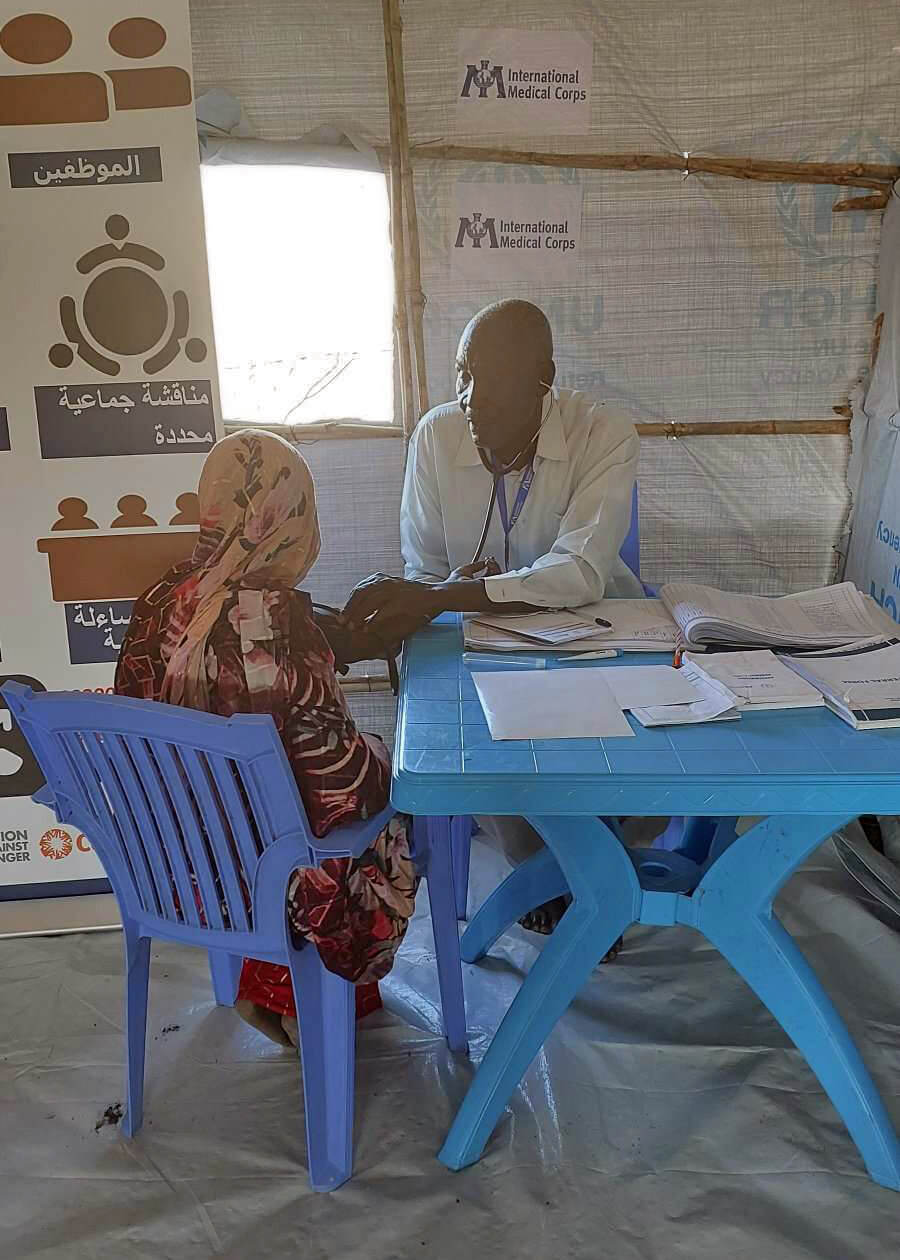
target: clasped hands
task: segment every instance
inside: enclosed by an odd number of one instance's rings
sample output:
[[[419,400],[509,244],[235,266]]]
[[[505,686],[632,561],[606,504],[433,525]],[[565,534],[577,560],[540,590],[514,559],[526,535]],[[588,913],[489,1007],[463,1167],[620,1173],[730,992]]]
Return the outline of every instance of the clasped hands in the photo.
[[[402,642],[455,602],[447,596],[453,584],[499,574],[501,570],[492,556],[474,563],[461,566],[453,571],[445,582],[433,584],[397,578],[377,573],[365,579],[354,588],[343,610],[342,619],[351,630],[370,634],[383,644],[395,645],[394,655]]]

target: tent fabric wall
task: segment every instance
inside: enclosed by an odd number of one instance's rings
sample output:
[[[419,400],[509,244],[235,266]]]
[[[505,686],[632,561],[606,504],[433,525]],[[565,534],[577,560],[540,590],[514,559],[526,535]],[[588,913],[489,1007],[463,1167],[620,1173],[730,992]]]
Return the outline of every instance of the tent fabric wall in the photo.
[[[452,357],[461,326],[486,301],[522,293],[522,284],[460,281],[450,266],[454,184],[472,183],[474,199],[488,185],[566,184],[583,188],[585,257],[576,278],[527,286],[527,295],[545,307],[555,330],[560,382],[626,407],[637,420],[813,419],[830,417],[864,372],[870,350],[880,216],[830,213],[840,189],[654,173],[599,172],[416,159],[415,181],[421,240],[429,392],[433,403],[451,396]],[[450,9],[425,0],[402,3],[410,143],[447,142],[570,152],[695,152],[802,160],[900,161],[897,95],[900,68],[894,0],[835,0],[671,5],[660,0],[566,0],[550,8],[536,0],[461,0]],[[849,503],[846,485],[847,440],[793,435],[775,438],[645,439],[640,470],[645,564],[650,579],[692,576],[757,591],[784,591],[832,579]],[[332,122],[385,145],[388,127],[381,7],[373,1],[338,0],[326,9],[292,0],[193,0],[192,16],[197,89],[223,87],[239,99],[261,139],[288,140]],[[459,131],[457,33],[468,26],[580,32],[594,40],[593,99],[590,134],[575,136],[490,135]]]

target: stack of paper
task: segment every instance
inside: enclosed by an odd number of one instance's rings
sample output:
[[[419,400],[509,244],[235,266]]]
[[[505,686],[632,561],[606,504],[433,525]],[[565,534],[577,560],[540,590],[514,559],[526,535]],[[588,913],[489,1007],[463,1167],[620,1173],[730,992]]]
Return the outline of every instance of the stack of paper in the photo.
[[[689,654],[684,660],[691,662],[694,670],[711,681],[720,683],[736,697],[737,707],[743,711],[820,707],[825,703],[822,694],[812,685],[783,663],[769,650],[761,650],[726,653],[707,653],[695,661]]]
[[[696,693],[696,698],[688,702],[661,704],[632,708],[633,716],[645,726],[696,724],[711,721],[736,719],[740,717],[736,698],[730,690],[715,679],[700,672],[693,661],[684,661],[679,673],[684,680],[691,684]]]
[[[787,656],[780,658],[792,669],[822,692],[827,706],[850,725],[858,729],[869,729],[900,726],[900,642],[881,640],[851,647],[845,651],[800,658]]]
[[[777,598],[733,594],[692,583],[672,583],[662,588],[661,597],[682,632],[686,646],[692,648],[718,644],[753,648],[771,646],[800,650],[844,645],[875,634],[882,629],[869,604],[851,582]]]
[[[608,634],[608,627],[597,622],[594,618],[578,612],[549,611],[513,616],[478,614],[465,621],[465,645],[478,650],[506,651],[524,650],[533,652],[538,648],[549,650],[587,650],[586,642]]]
[[[606,599],[577,609],[572,613],[542,613],[519,617],[480,614],[465,621],[465,643],[469,649],[494,651],[535,651],[540,643],[548,650],[582,652],[598,649],[629,651],[672,652],[675,644],[677,626],[662,601],[655,599]],[[612,629],[596,624],[598,619],[610,623]]]

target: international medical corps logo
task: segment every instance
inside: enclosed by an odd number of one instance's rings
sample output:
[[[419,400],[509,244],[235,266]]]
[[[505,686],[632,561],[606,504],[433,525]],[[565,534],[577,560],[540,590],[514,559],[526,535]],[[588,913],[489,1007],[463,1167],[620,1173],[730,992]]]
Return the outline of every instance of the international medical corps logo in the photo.
[[[460,96],[469,99],[473,87],[478,89],[478,99],[486,99],[490,89],[494,88],[497,97],[505,99],[507,94],[504,79],[504,67],[500,65],[491,66],[489,60],[481,59],[478,67],[473,63],[467,64],[463,87]]]
[[[865,194],[867,189],[815,184],[810,191],[813,203],[812,215],[798,194],[799,184],[776,184],[775,201],[777,218],[787,243],[802,257],[808,266],[818,268],[838,267],[855,262],[867,262],[874,266],[877,253],[877,236],[871,235],[871,251],[848,250],[856,237],[864,235],[869,226],[878,222],[877,217],[861,212],[834,214],[831,209],[836,200]],[[828,160],[835,162],[866,162],[896,164],[900,161],[900,153],[875,134],[859,132],[846,141]],[[802,163],[819,159],[807,154],[794,155],[790,160]]]
[[[470,241],[473,248],[480,249],[483,241],[487,239],[488,247],[494,249],[499,248],[494,216],[483,218],[483,212],[472,212],[471,216],[460,216],[458,232],[455,242],[455,249],[463,248],[466,240]]]

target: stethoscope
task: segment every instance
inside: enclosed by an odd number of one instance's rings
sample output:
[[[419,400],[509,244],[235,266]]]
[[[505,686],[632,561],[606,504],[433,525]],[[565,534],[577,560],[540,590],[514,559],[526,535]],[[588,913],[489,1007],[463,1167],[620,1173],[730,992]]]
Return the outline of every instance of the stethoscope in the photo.
[[[505,508],[505,491],[502,487],[505,478],[534,443],[549,418],[553,401],[552,387],[541,381],[547,392],[544,397],[542,418],[535,432],[523,448],[503,466],[499,465],[493,452],[489,452],[493,482],[489,501],[478,545],[470,563],[475,566],[482,558],[498,498],[498,492],[503,492],[504,500],[501,515],[504,524],[505,546],[505,570],[509,571],[510,549],[510,535],[523,507],[534,476],[533,459],[526,468],[512,512],[508,514]]]

